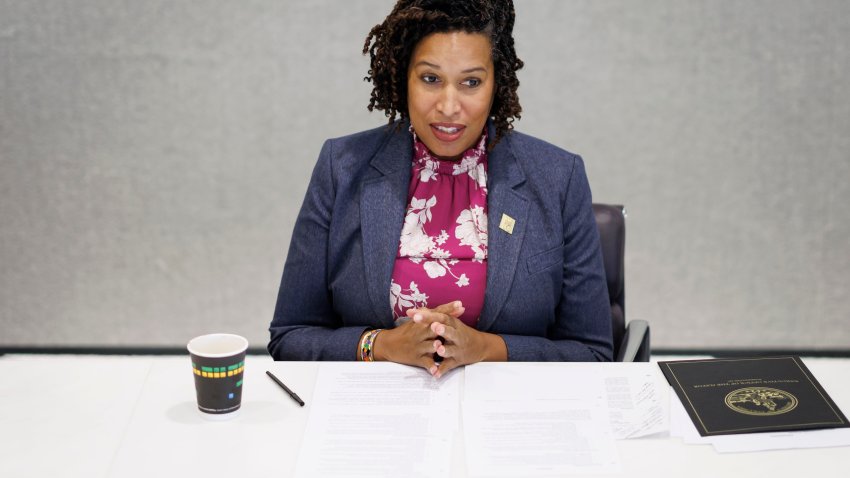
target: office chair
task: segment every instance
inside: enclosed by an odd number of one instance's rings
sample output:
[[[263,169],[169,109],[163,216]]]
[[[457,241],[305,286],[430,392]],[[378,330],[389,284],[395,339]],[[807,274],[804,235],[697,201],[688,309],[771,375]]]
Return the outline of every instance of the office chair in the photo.
[[[592,204],[593,210],[598,228],[611,307],[614,354],[615,360],[619,362],[648,362],[650,354],[650,332],[648,322],[643,320],[632,320],[627,324],[625,320],[624,262],[625,242],[625,210],[622,205]]]

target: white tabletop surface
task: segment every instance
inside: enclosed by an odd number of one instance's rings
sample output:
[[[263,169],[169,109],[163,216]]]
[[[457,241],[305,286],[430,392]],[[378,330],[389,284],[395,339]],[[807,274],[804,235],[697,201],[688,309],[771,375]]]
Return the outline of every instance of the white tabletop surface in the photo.
[[[230,477],[239,476],[292,477],[309,411],[318,364],[311,362],[274,362],[266,356],[247,356],[241,415],[225,422],[206,421],[197,410],[190,363],[188,357],[29,355],[7,355],[0,358],[0,477],[134,477],[177,476]],[[615,476],[692,477],[742,476],[753,473],[774,477],[796,477],[846,469],[850,462],[850,447],[787,450],[749,453],[719,454],[709,445],[686,445],[678,438],[662,437],[617,441],[623,473]],[[805,358],[805,362],[843,411],[850,411],[850,359]],[[305,400],[308,406],[300,407],[263,374],[270,369]],[[462,438],[456,435],[451,476],[466,477]],[[523,364],[504,364],[514,368]],[[629,364],[607,364],[624,367]]]

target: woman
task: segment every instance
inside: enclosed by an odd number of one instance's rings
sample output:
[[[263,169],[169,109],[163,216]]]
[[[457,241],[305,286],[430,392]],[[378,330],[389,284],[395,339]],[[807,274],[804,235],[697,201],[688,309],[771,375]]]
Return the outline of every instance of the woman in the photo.
[[[269,351],[276,360],[386,360],[423,367],[437,377],[456,367],[481,361],[583,361],[612,360],[610,309],[589,188],[581,158],[542,141],[512,131],[512,121],[520,116],[516,71],[523,66],[513,47],[514,8],[511,0],[400,0],[386,19],[370,31],[363,51],[372,57],[368,79],[374,84],[369,108],[385,111],[390,125],[325,142],[292,235],[272,325]]]

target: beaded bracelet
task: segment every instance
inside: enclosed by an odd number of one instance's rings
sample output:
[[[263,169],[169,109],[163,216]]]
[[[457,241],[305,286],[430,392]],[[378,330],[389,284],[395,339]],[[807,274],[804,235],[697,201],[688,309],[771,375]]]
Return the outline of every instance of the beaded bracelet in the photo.
[[[362,354],[361,350],[362,351],[364,347],[364,343],[369,335],[371,331],[365,331],[361,336],[361,337],[358,344],[357,351],[357,360],[362,361],[364,360]]]
[[[360,346],[360,357],[361,361],[374,362],[373,351],[373,347],[376,336],[384,329],[376,329],[370,331],[364,335],[361,339]]]

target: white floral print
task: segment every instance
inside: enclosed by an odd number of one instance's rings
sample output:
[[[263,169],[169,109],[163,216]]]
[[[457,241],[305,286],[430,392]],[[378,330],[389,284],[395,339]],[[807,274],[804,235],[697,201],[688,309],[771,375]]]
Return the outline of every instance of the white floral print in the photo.
[[[432,218],[430,208],[436,204],[436,197],[433,196],[427,200],[423,199],[412,198],[410,206],[406,215],[400,239],[400,247],[399,251],[402,256],[407,256],[413,258],[422,258],[435,247],[435,240],[425,233],[424,224]]]
[[[420,179],[424,184],[432,180],[436,179],[437,175],[437,168],[434,160],[426,160],[425,165],[420,172]]]
[[[408,289],[404,289],[398,284],[391,280],[390,295],[390,304],[396,318],[403,317],[405,309],[414,308],[427,307],[428,303],[428,296],[420,292],[416,283],[411,281]]]
[[[482,309],[486,277],[487,243],[487,201],[486,134],[482,136],[476,145],[464,152],[459,161],[440,160],[434,157],[423,143],[414,135],[414,155],[407,207],[401,232],[398,251],[391,279],[390,302],[397,325],[407,320],[406,311],[412,308],[437,306],[452,300],[463,300],[465,313],[459,318],[473,327]],[[409,284],[409,288],[403,288],[402,284]]]
[[[456,221],[458,225],[455,230],[455,237],[460,240],[460,245],[470,246],[475,254],[474,261],[481,262],[486,258],[486,251],[488,242],[487,223],[487,217],[485,212],[481,206],[475,206],[471,208],[463,210]]]

